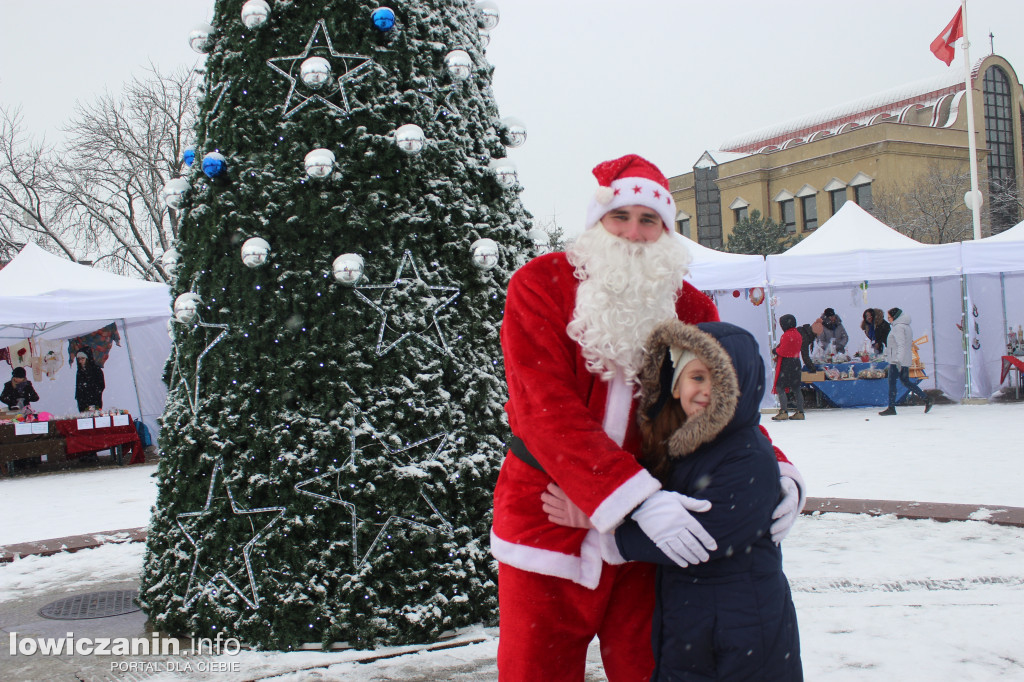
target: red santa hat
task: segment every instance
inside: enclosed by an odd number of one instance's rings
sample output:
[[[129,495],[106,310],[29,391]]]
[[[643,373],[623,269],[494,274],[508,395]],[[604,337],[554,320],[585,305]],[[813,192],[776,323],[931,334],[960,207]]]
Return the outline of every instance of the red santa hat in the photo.
[[[588,207],[586,227],[594,227],[606,213],[615,209],[632,205],[640,205],[653,209],[662,218],[665,229],[669,231],[674,223],[676,211],[666,178],[655,165],[636,154],[630,154],[614,160],[604,162],[596,166],[592,171],[600,185]]]

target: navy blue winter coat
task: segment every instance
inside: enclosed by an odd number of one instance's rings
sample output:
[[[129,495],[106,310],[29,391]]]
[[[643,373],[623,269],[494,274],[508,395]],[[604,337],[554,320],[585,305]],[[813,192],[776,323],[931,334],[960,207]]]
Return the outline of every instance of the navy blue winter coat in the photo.
[[[633,520],[625,521],[616,532],[617,546],[626,559],[659,563],[656,606],[652,631],[656,668],[651,681],[798,681],[803,680],[796,615],[788,582],[782,570],[781,549],[770,540],[771,515],[780,498],[779,473],[773,449],[759,429],[759,408],[765,385],[765,369],[755,340],[747,331],[725,322],[703,323],[695,327],[673,321],[659,326],[647,341],[648,356],[641,373],[640,420],[649,419],[660,395],[664,401],[666,347],[679,346],[693,350],[712,370],[712,403],[699,415],[689,420],[669,439],[670,468],[664,479],[664,489],[711,501],[711,510],[694,515],[718,543],[708,562],[680,569],[658,549]],[[736,373],[731,387],[729,367],[730,362]]]

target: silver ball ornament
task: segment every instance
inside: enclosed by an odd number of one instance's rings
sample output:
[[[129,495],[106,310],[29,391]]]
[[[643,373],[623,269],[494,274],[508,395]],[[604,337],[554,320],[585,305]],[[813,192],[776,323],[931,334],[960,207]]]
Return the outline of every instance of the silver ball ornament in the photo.
[[[350,286],[354,285],[362,278],[364,271],[364,261],[360,255],[352,253],[339,255],[334,261],[332,267],[334,277],[339,283]]]
[[[540,255],[550,252],[550,237],[549,233],[541,229],[533,229],[528,234],[534,249],[537,254]]]
[[[160,195],[162,202],[169,208],[176,210],[180,208],[183,202],[184,196],[190,189],[189,183],[183,178],[175,178],[168,181],[161,190]]]
[[[241,257],[244,264],[250,268],[256,268],[262,266],[267,262],[271,249],[270,244],[265,240],[259,237],[252,237],[245,241],[241,249]]]
[[[491,39],[490,32],[484,29],[479,29],[479,35],[481,43],[481,47],[485,49],[489,46],[490,40]]]
[[[518,148],[525,144],[527,137],[527,131],[525,125],[518,119],[511,117],[507,117],[501,121],[506,131],[507,146],[511,148]]]
[[[518,181],[518,174],[515,164],[505,158],[494,159],[489,163],[489,167],[494,175],[496,180],[501,187],[507,189],[514,187]]]
[[[494,240],[487,238],[482,238],[474,242],[471,246],[472,261],[475,267],[483,271],[487,271],[492,269],[497,266],[499,258],[499,246]]]
[[[213,40],[214,29],[210,24],[203,23],[196,26],[189,34],[188,39],[190,47],[196,52],[202,54],[208,53],[212,46]]]
[[[306,173],[312,178],[322,178],[328,176],[332,171],[335,161],[335,155],[329,149],[319,148],[311,151],[304,157],[304,165]]]
[[[163,253],[160,258],[161,264],[166,273],[170,276],[174,276],[180,263],[180,253],[173,247]]]
[[[475,4],[479,26],[485,30],[492,30],[498,25],[500,18],[500,12],[497,3],[492,0],[481,0]]]
[[[258,28],[264,25],[269,17],[271,10],[270,5],[264,0],[247,0],[243,5],[241,11],[241,20],[246,27],[252,29]]]
[[[398,128],[395,132],[395,144],[403,151],[411,155],[419,153],[425,145],[426,138],[422,128],[415,124],[407,124]]]
[[[330,63],[327,59],[317,56],[307,58],[303,61],[300,67],[300,78],[304,84],[313,89],[318,89],[327,83],[331,78],[332,72]]]
[[[201,297],[194,293],[188,292],[180,295],[175,299],[174,306],[174,317],[179,322],[187,324],[195,320],[199,313],[199,307],[202,303]]]
[[[445,60],[446,70],[452,78],[459,81],[466,80],[471,74],[473,63],[469,53],[463,50],[453,50],[446,55]]]

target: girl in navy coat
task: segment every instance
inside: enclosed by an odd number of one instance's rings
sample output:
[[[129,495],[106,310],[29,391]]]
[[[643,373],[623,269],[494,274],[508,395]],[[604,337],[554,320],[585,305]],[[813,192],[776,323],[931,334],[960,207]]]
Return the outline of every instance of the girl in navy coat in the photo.
[[[609,537],[602,537],[602,553],[606,561],[642,561],[659,564],[652,638],[656,666],[652,681],[763,681],[796,682],[803,680],[796,615],[788,582],[782,570],[782,551],[769,537],[773,511],[780,498],[780,483],[771,445],[759,428],[759,408],[765,388],[765,368],[755,340],[747,331],[728,323],[714,322],[691,326],[674,320],[657,326],[646,343],[647,355],[639,377],[641,388],[638,417],[644,438],[644,463],[662,482],[664,489],[711,502],[708,510],[693,514],[718,544],[705,562],[682,567],[668,558],[629,516]],[[564,504],[547,495],[545,510]]]

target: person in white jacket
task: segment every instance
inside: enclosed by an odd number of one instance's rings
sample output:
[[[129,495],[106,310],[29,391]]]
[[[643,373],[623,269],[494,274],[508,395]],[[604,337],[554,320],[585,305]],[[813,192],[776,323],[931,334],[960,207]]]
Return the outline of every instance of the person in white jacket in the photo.
[[[891,328],[886,349],[886,357],[889,363],[888,374],[889,387],[888,396],[888,408],[878,413],[883,416],[897,415],[895,407],[897,388],[897,378],[912,393],[920,397],[925,403],[925,413],[929,412],[933,405],[933,400],[922,391],[919,386],[910,381],[909,372],[912,359],[912,349],[913,335],[910,315],[896,306],[888,310],[887,315]]]

